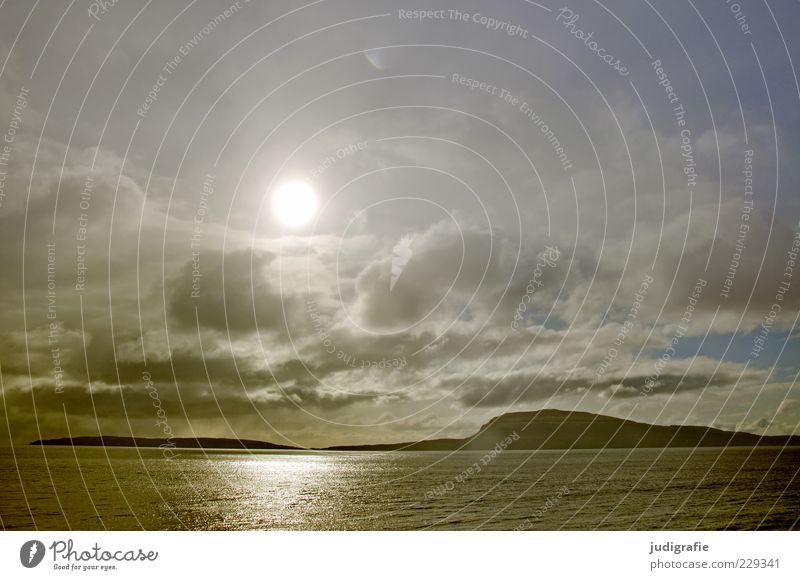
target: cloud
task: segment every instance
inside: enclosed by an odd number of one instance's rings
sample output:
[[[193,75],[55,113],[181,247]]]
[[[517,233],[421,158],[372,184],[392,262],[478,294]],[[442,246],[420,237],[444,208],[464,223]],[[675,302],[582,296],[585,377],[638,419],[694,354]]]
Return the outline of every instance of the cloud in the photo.
[[[798,227],[797,120],[785,103],[797,98],[785,56],[782,44],[759,43],[774,106],[759,81],[730,87],[729,71],[707,64],[688,68],[668,29],[654,27],[646,10],[625,15],[630,30],[647,30],[647,44],[665,64],[687,112],[698,176],[689,192],[681,130],[647,59],[626,58],[636,91],[529,4],[493,6],[492,16],[522,25],[538,38],[512,38],[470,22],[401,22],[392,3],[379,1],[369,21],[358,3],[311,5],[269,29],[287,39],[304,36],[263,62],[259,45],[245,42],[214,66],[221,44],[280,16],[279,5],[249,3],[206,38],[169,75],[147,116],[135,114],[166,64],[218,11],[212,6],[194,6],[172,24],[164,43],[148,37],[181,9],[154,2],[137,18],[142,34],[121,34],[139,8],[122,2],[86,38],[65,75],[63,58],[84,34],[87,19],[68,14],[50,37],[53,15],[5,3],[0,39],[14,39],[20,23],[27,21],[0,79],[0,136],[22,85],[31,93],[7,166],[0,215],[3,274],[0,278],[0,358],[8,423],[0,437],[23,442],[39,432],[64,436],[66,407],[72,430],[153,434],[152,403],[143,391],[142,373],[151,372],[177,431],[264,438],[286,436],[308,443],[407,439],[441,431],[464,433],[497,412],[557,405],[648,419],[746,425],[772,433],[793,431],[800,422],[795,387],[782,383],[798,366],[786,352],[773,370],[745,364],[741,343],[780,302],[772,334],[789,331],[800,303],[795,287],[778,297]],[[317,191],[321,207],[312,228],[284,231],[269,211],[270,189],[289,179],[307,179]],[[716,31],[736,78],[761,79],[753,52],[734,29]],[[580,18],[624,53],[629,40],[603,10],[585,8]],[[689,304],[694,309],[671,361],[659,374],[647,398],[640,391],[680,328]],[[545,131],[519,109],[523,101],[537,111],[574,165],[565,172]],[[545,246],[559,248],[559,263],[545,270],[533,296],[525,296]],[[754,209],[744,210],[744,150],[753,149]],[[453,73],[506,89],[518,102],[453,82]],[[690,54],[707,53],[707,38],[678,32]],[[87,283],[75,289],[78,251],[86,250]],[[488,15],[486,4],[470,0],[461,9]],[[719,294],[735,260],[732,288],[727,298]],[[510,324],[523,299],[526,313],[518,330]],[[63,370],[63,393],[56,392],[54,359]],[[708,282],[695,304],[689,298],[699,278]],[[645,276],[653,279],[639,305],[635,300]],[[746,229],[741,258],[735,258],[737,234]],[[797,8],[775,8],[789,22]],[[55,248],[55,274],[48,269],[50,245]],[[400,257],[392,253],[402,239],[410,240]],[[213,193],[202,189],[213,173]],[[91,176],[91,200],[82,199]]]
[[[224,255],[215,251],[208,251],[199,256],[197,262],[191,260],[184,265],[180,272],[171,282],[168,290],[170,296],[169,309],[172,320],[186,328],[196,328],[198,321],[201,327],[237,333],[282,333],[295,317],[300,317],[301,297],[285,292],[281,294],[277,282],[277,268],[274,255],[270,253],[239,250]]]

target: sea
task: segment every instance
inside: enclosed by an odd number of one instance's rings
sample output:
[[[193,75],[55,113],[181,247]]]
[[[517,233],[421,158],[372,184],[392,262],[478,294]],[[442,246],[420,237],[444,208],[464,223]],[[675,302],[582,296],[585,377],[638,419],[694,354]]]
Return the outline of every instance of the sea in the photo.
[[[0,448],[0,527],[9,530],[576,530],[800,530],[800,448],[736,448],[467,452],[349,452],[261,451],[177,449],[167,455],[159,449],[24,446]]]

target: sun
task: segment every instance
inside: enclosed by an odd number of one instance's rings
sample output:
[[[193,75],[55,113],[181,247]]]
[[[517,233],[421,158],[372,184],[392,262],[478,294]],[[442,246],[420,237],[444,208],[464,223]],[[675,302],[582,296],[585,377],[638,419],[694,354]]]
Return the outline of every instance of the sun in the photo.
[[[281,224],[288,227],[297,227],[307,224],[315,215],[317,208],[317,195],[310,185],[302,181],[292,181],[282,184],[277,188],[272,197],[272,207],[274,215]]]

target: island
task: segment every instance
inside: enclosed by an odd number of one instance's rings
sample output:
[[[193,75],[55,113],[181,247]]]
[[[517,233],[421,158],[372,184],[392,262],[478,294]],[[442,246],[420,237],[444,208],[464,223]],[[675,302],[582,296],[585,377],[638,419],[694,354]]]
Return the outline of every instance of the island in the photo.
[[[49,445],[83,446],[123,447],[159,448],[220,449],[292,450],[298,450],[302,448],[271,443],[263,441],[243,439],[202,437],[196,438],[148,438],[125,436],[81,436],[72,438],[66,437],[33,441],[29,445],[51,446]]]

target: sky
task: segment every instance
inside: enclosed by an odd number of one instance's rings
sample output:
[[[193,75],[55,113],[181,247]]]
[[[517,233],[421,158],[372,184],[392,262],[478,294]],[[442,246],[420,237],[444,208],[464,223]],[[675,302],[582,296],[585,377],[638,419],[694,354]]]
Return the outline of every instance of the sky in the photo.
[[[468,435],[501,413],[545,408],[574,409],[660,424],[694,424],[772,434],[794,433],[800,424],[799,362],[800,248],[798,43],[789,24],[800,18],[797,2],[588,1],[412,2],[319,0],[314,2],[33,2],[10,0],[0,4],[0,375],[0,445],[68,435],[202,436],[238,437],[306,447]]]

